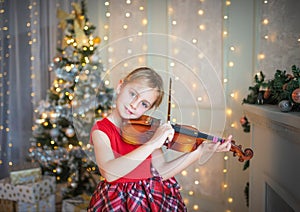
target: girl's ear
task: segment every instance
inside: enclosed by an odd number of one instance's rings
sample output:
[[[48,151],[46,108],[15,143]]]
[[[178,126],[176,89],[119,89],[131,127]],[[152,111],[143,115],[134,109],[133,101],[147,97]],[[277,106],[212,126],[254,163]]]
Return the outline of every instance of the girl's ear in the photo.
[[[116,93],[119,94],[122,86],[123,84],[123,80],[120,80],[117,86]]]

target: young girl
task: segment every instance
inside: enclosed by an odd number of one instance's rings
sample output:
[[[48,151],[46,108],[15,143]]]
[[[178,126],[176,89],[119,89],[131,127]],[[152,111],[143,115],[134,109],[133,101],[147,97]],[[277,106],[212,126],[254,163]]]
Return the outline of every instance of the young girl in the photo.
[[[152,69],[146,67],[142,67],[133,71],[119,83],[116,90],[117,94],[116,107],[109,116],[96,123],[93,127],[91,133],[91,141],[94,146],[96,161],[101,173],[105,180],[100,181],[91,199],[88,211],[160,211],[187,211],[179,190],[179,186],[174,176],[195,161],[200,160],[207,161],[214,152],[230,151],[231,136],[223,143],[203,143],[194,151],[183,155],[171,161],[164,161],[164,157],[161,148],[167,139],[172,140],[174,133],[172,126],[168,123],[161,124],[156,131],[151,139],[143,145],[134,145],[126,143],[122,139],[120,129],[123,121],[129,119],[137,119],[143,115],[146,111],[159,106],[163,98],[163,82],[161,77]]]

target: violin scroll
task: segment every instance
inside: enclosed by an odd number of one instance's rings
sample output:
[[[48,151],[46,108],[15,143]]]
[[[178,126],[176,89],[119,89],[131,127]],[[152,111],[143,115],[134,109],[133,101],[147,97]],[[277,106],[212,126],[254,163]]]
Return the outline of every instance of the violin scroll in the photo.
[[[237,145],[236,146],[235,141],[231,141],[231,146],[230,151],[233,152],[233,156],[235,157],[237,156],[239,161],[242,162],[249,160],[253,157],[253,150],[249,148],[246,148],[243,152],[242,147],[242,145]]]

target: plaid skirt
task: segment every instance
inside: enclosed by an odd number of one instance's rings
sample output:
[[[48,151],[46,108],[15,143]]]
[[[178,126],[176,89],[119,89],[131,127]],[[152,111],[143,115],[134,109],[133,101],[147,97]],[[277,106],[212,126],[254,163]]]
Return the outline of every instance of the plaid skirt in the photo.
[[[187,210],[183,201],[181,195],[179,191],[179,185],[174,177],[163,181],[161,177],[156,176],[145,180],[141,180],[136,182],[120,183],[115,183],[111,184],[105,181],[101,181],[98,185],[90,201],[90,204],[88,208],[88,212],[123,212],[127,211],[132,212],[143,212],[170,211],[174,212],[175,211],[181,212]]]

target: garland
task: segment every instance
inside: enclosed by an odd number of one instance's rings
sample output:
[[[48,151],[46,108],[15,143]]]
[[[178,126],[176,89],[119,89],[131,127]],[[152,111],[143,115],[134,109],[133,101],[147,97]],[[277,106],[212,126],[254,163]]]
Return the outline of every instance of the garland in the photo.
[[[284,71],[280,70],[276,70],[275,75],[274,73],[274,78],[266,82],[265,80],[265,76],[261,70],[260,73],[256,74],[254,78],[255,82],[254,86],[250,86],[249,89],[250,93],[244,98],[242,103],[257,104],[277,104],[282,112],[296,111],[300,111],[300,69],[295,64],[291,68],[292,73],[287,73],[284,69]]]

